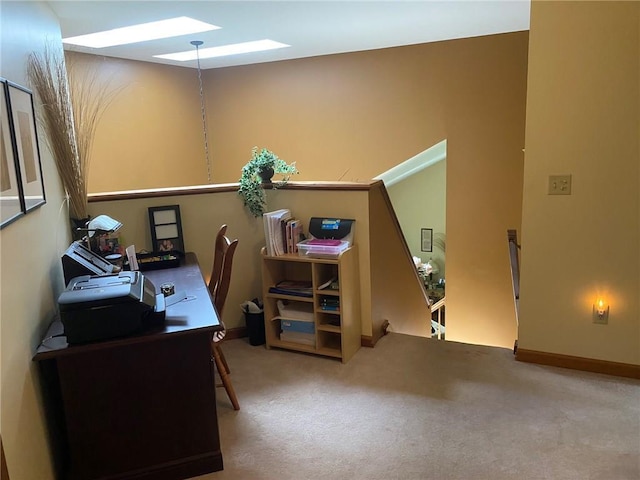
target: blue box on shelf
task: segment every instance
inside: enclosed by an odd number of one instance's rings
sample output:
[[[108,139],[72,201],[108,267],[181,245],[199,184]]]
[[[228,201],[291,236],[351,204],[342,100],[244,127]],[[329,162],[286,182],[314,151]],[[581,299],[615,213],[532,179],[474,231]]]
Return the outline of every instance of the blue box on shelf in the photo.
[[[293,332],[306,333],[315,334],[315,326],[314,322],[302,321],[295,320],[281,319],[281,328],[283,332]]]

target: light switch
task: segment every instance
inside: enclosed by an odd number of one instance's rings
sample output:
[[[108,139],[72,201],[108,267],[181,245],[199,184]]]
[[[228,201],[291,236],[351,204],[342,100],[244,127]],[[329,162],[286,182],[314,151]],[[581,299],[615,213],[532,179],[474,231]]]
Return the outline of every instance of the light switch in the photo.
[[[548,185],[548,195],[571,195],[571,174],[567,175],[550,175]]]

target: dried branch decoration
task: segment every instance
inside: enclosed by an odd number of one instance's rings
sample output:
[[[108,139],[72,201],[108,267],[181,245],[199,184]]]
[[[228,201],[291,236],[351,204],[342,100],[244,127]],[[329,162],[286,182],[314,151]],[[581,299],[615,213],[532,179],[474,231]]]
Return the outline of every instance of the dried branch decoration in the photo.
[[[34,89],[41,101],[38,117],[46,132],[47,142],[55,161],[58,172],[69,201],[69,216],[74,219],[83,219],[88,217],[87,187],[91,153],[95,131],[100,118],[118,90],[110,88],[108,82],[98,82],[98,73],[94,70],[86,70],[81,74],[72,71],[71,64],[68,69],[62,51],[56,52],[48,44],[42,53],[31,53],[28,60],[28,74]]]

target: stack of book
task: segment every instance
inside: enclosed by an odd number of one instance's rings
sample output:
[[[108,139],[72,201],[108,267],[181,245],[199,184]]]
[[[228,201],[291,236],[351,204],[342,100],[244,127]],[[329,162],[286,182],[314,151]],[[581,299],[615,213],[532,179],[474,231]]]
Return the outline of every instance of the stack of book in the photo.
[[[318,290],[330,289],[331,290],[339,290],[339,281],[337,277],[333,277],[318,286]]]
[[[289,253],[298,253],[297,243],[304,239],[303,228],[302,221],[294,218],[289,209],[281,209],[271,212],[267,212],[263,214],[263,218],[267,251],[268,256],[277,256]]]
[[[320,302],[320,306],[321,310],[328,311],[339,311],[340,309],[340,302],[339,298],[329,297],[323,297]]]
[[[284,280],[269,288],[269,292],[279,294],[297,296],[311,298],[313,295],[312,285],[311,281],[300,281]]]

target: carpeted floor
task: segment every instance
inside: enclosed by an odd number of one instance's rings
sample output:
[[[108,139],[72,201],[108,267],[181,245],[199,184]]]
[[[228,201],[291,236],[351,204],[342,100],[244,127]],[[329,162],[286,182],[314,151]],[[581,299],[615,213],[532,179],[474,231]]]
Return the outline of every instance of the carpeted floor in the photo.
[[[201,480],[241,479],[404,479],[471,479],[640,480],[640,381],[583,372],[516,362],[511,350],[454,343],[392,333],[381,339],[374,349],[362,348],[346,366],[333,359],[249,345],[246,339],[226,341],[223,345],[242,410],[234,412],[223,389],[216,390],[224,471],[197,478]]]

